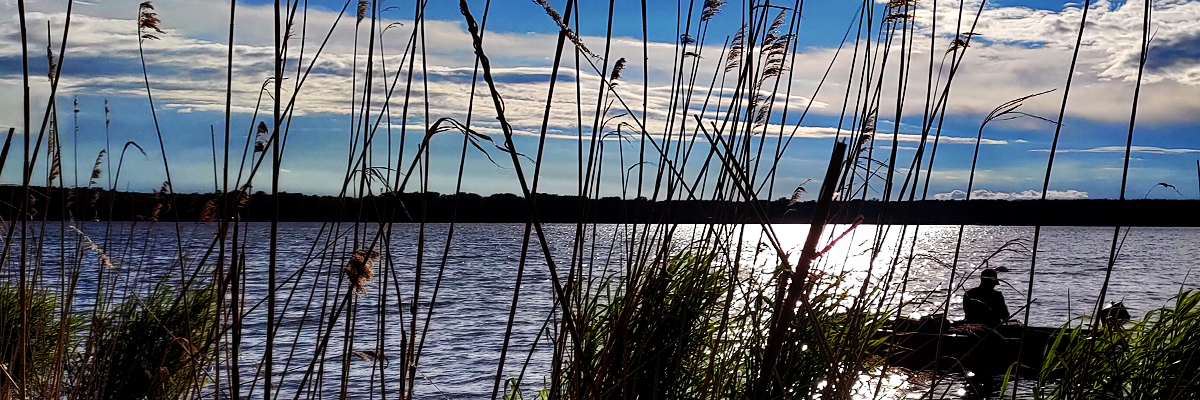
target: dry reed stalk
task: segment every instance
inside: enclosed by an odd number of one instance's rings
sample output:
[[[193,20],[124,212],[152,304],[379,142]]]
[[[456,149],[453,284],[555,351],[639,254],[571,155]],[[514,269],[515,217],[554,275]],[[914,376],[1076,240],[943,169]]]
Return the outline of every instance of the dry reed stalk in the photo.
[[[103,250],[97,245],[94,242],[89,236],[84,233],[73,224],[67,225],[78,234],[86,247],[91,250],[97,253],[100,264],[110,268],[115,268],[111,260]]]

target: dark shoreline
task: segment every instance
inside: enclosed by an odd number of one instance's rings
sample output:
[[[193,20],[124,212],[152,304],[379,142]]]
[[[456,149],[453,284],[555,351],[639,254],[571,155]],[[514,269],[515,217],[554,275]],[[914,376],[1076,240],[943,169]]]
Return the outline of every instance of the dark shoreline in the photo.
[[[1102,226],[1200,227],[1200,200],[1133,200],[1089,199],[1082,200],[983,200],[939,200],[904,202],[854,201],[834,203],[834,223],[851,223],[860,215],[867,224]],[[518,223],[527,221],[526,203],[522,197],[511,194],[480,195],[465,193],[458,195],[404,193],[353,199],[285,193],[279,196],[279,220],[290,222],[315,221],[378,221],[389,218],[395,222],[441,222]],[[762,213],[773,223],[809,223],[815,202],[800,202],[789,206],[786,199],[756,202],[753,207],[747,202],[622,200],[615,197],[581,201],[577,197],[545,194],[537,197],[538,220],[548,223],[702,223],[760,223]],[[218,196],[214,194],[174,194],[174,207],[169,206],[171,196],[81,188],[75,189],[31,188],[33,220],[93,219],[126,221],[130,220],[197,221],[213,219]],[[244,221],[270,221],[275,204],[267,193],[249,194],[237,212]],[[1,216],[10,222],[18,216],[23,189],[16,186],[0,186]]]

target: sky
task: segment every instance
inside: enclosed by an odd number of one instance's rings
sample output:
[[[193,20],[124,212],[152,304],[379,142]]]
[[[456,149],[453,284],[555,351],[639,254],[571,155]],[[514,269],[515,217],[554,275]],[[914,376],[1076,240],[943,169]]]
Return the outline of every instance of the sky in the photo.
[[[87,186],[99,150],[110,149],[94,186],[139,191],[158,189],[166,178],[162,154],[165,148],[175,192],[212,192],[215,186],[214,145],[224,143],[229,3],[224,1],[162,0],[153,2],[164,32],[142,43],[154,106],[152,115],[139,58],[135,0],[88,0],[75,1],[57,100],[64,184]],[[1050,0],[999,0],[986,2],[951,88],[927,198],[964,198],[979,126],[992,109],[1014,98],[1054,90],[1025,101],[1019,111],[1054,120],[1059,114],[1083,5]],[[375,46],[371,122],[381,115],[382,97],[394,86],[387,116],[367,164],[388,175],[400,157],[406,170],[427,123],[446,117],[465,123],[471,108],[472,129],[498,143],[504,140],[484,85],[469,94],[475,57],[457,1],[430,0],[424,25],[414,23],[412,1],[389,0],[378,3],[377,27],[386,27]],[[355,124],[350,107],[361,108],[370,17],[355,28],[355,3],[337,20],[345,1],[312,0],[290,37],[284,96],[291,96],[298,64],[307,67],[332,26],[332,32],[298,93],[280,168],[280,191],[336,195],[343,187]],[[1118,198],[1141,44],[1142,3],[1093,1],[1074,74],[1049,187],[1050,198]],[[1153,3],[1152,31],[1132,140],[1126,198],[1194,199],[1200,196],[1200,23],[1200,1],[1160,0]],[[779,174],[760,198],[787,197],[798,185],[821,180],[834,136],[845,135],[852,118],[841,113],[847,90],[853,103],[857,86],[848,84],[861,3],[824,0],[803,5],[796,43],[759,142],[771,152],[781,132],[796,135],[779,162]],[[489,8],[484,44],[515,135],[515,150],[531,158],[536,154],[559,28],[538,3],[525,0],[494,0]],[[618,85],[613,88],[634,116],[645,122],[649,135],[661,138],[672,114],[671,89],[682,30],[677,20],[697,15],[704,2],[647,1],[647,60],[643,60],[641,1],[617,0],[613,9],[609,68],[619,57],[628,60]],[[889,153],[894,132],[901,171],[907,170],[920,137],[930,59],[944,84],[946,72],[940,68],[958,21],[959,2],[919,0],[912,18],[915,29],[905,100],[897,113],[898,71],[893,63],[884,69],[875,151]],[[1056,125],[1031,117],[989,122],[984,130],[972,198],[1022,199],[1039,197]],[[578,189],[580,134],[589,139],[605,62],[579,63],[567,52],[555,88],[538,191],[573,195]],[[236,10],[230,123],[232,178],[257,121],[271,121],[271,98],[260,89],[273,72],[273,3],[239,0]],[[21,53],[17,0],[0,0],[0,135],[15,127],[14,145],[0,183],[19,184],[23,144]],[[56,58],[62,39],[67,1],[25,1],[29,38],[33,133],[36,137],[50,93],[46,64],[47,24]],[[741,25],[751,5],[731,0],[709,21],[698,51],[694,98],[703,99],[721,74],[721,51]],[[460,190],[477,194],[521,192],[508,156],[483,141],[481,150],[468,150]],[[456,191],[462,135],[447,131],[431,138],[428,182],[413,181],[405,190]],[[604,140],[600,196],[633,196],[620,177],[639,150],[637,141]],[[577,27],[582,44],[603,55],[610,3],[584,0]],[[423,27],[411,85],[405,49],[416,27]],[[47,169],[43,150],[31,181],[45,183]],[[268,176],[258,174],[252,189],[270,191]],[[721,110],[692,108],[707,120],[719,119]],[[971,0],[964,5],[968,25],[981,3]],[[468,0],[476,19],[482,16],[486,1]],[[122,145],[131,140],[145,150],[144,155],[131,146],[121,158]],[[561,12],[567,1],[553,0],[548,3]],[[729,83],[714,98],[728,100]],[[880,197],[880,188],[872,187],[867,197]],[[411,94],[405,119],[404,92]],[[532,161],[525,159],[526,174],[532,174]],[[699,38],[694,22],[685,29]],[[161,148],[153,118],[162,131]]]

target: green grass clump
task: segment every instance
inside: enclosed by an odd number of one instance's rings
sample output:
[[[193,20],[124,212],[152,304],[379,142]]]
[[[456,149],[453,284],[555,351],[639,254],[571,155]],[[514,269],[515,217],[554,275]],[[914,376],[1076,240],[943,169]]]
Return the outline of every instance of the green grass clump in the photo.
[[[775,290],[770,282],[759,282],[715,261],[713,256],[686,255],[670,259],[661,266],[647,269],[606,298],[596,297],[583,308],[582,340],[564,367],[561,398],[753,398],[756,381],[763,365]],[[782,392],[776,395],[789,398],[836,397],[854,391],[854,383],[878,361],[869,355],[872,347],[880,343],[872,337],[884,319],[862,307],[847,306],[850,293],[835,279],[812,279],[806,285],[808,294],[799,316],[784,330],[787,334],[776,369]]]
[[[575,354],[565,375],[572,380],[564,386],[571,394],[568,398],[618,397],[623,398],[694,398],[693,391],[702,386],[698,380],[703,378],[708,353],[713,350],[712,337],[720,320],[718,306],[725,292],[724,282],[719,271],[711,267],[711,258],[689,256],[671,260],[661,267],[650,269],[623,293],[604,303],[595,303],[585,313],[586,321],[581,345],[583,352]]]
[[[213,349],[207,343],[216,314],[216,293],[211,287],[188,291],[180,295],[166,285],[160,285],[148,296],[130,298],[117,305],[111,313],[94,321],[75,394],[76,398],[117,399],[167,399],[182,398],[200,388]]]
[[[1127,327],[1107,326],[1092,334],[1080,328],[1075,328],[1049,351],[1035,393],[1036,398],[1139,399],[1200,399],[1200,292],[1184,291],[1177,295],[1173,305],[1148,312],[1141,320]]]
[[[62,318],[56,315],[56,297],[44,290],[26,290],[27,311],[26,323],[22,324],[22,309],[20,291],[16,286],[4,284],[0,286],[0,361],[3,365],[0,377],[0,398],[37,398],[54,396],[62,377],[57,368],[64,359],[64,352],[73,350],[75,334],[81,322],[78,318]],[[22,331],[27,329],[27,340],[22,344]]]

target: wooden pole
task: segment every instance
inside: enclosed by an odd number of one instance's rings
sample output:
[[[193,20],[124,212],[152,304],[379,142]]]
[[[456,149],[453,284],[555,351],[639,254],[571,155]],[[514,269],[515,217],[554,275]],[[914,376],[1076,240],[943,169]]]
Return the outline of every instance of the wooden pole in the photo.
[[[818,244],[830,212],[833,195],[837,186],[845,156],[847,145],[841,141],[835,143],[810,224],[810,229],[796,271],[789,273],[785,271],[780,279],[780,289],[777,294],[787,293],[783,301],[777,298],[776,306],[762,366],[756,388],[756,398],[773,398],[778,397],[777,379],[779,355],[790,325],[795,316],[796,305],[804,291],[804,287],[813,261],[816,257]],[[789,274],[791,283],[788,285]]]

